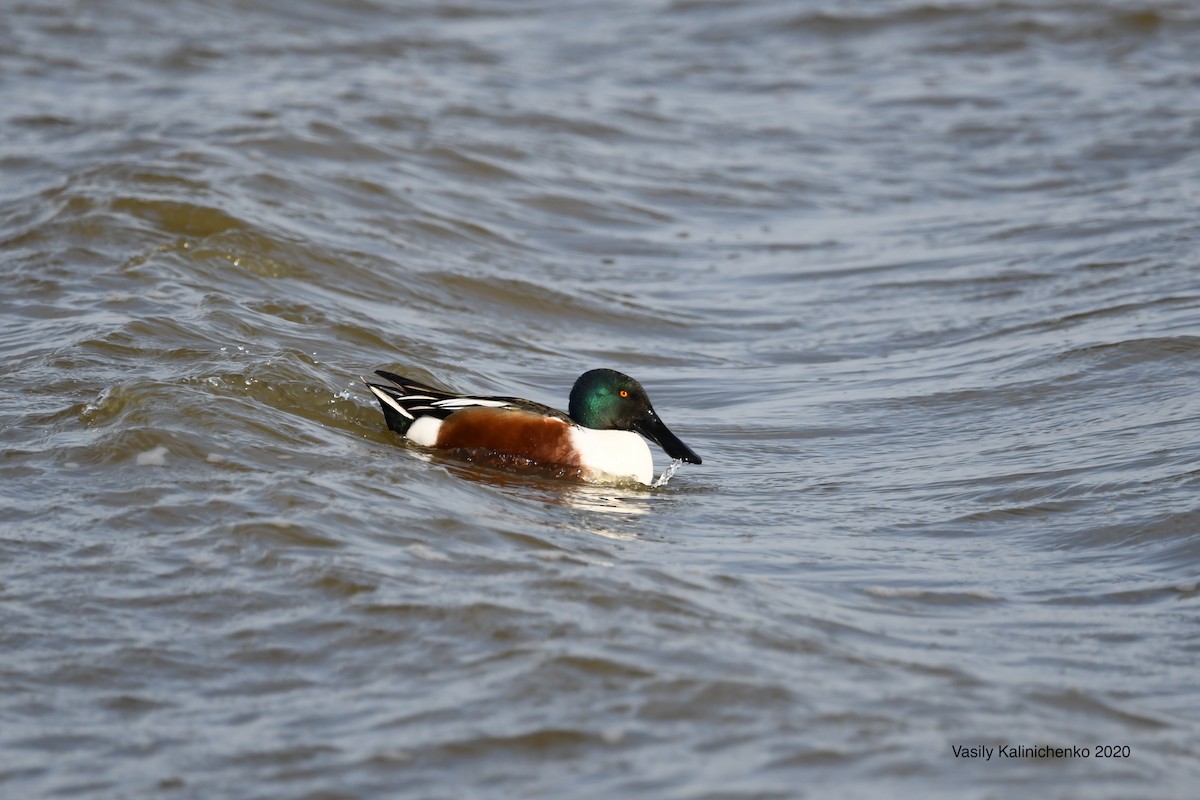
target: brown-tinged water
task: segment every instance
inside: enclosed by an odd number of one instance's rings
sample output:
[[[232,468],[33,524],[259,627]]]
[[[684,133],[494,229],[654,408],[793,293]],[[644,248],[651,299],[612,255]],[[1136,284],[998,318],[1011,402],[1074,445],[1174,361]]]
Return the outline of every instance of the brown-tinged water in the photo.
[[[1192,2],[1025,0],[833,2],[513,2],[8,0],[0,12],[0,797],[419,798],[1194,797],[1200,769],[1200,9]],[[705,459],[654,491],[586,487],[500,473],[407,450],[387,430],[357,376],[380,366],[463,391],[522,395],[562,407],[574,376],[601,365],[641,378],[667,423]],[[1060,757],[1010,755],[1038,745],[1089,750]],[[991,760],[954,755],[960,745],[995,748]]]

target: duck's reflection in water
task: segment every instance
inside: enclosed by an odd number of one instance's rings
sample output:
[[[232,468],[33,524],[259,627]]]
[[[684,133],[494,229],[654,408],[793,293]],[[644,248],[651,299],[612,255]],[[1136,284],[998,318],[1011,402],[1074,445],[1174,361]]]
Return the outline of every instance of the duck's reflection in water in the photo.
[[[598,484],[582,482],[576,472],[533,464],[514,464],[508,459],[474,456],[464,459],[463,454],[415,453],[421,459],[440,465],[456,477],[495,488],[514,498],[554,506],[564,506],[587,514],[573,521],[591,533],[608,538],[629,541],[640,538],[637,530],[616,530],[611,527],[597,524],[604,517],[596,515],[616,515],[627,518],[645,514],[654,508],[659,491],[635,482]]]

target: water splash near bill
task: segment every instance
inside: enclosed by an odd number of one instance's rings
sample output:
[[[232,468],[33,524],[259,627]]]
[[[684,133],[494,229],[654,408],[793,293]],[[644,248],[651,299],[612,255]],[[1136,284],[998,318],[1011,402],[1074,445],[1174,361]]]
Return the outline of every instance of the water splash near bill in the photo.
[[[666,485],[683,463],[683,459],[674,459],[671,463],[664,471],[651,485],[652,488],[658,488]]]

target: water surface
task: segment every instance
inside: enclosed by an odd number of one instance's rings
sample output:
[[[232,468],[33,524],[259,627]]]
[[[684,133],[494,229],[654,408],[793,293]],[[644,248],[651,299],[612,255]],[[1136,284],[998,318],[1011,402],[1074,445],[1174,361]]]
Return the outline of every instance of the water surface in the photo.
[[[1200,773],[1200,632],[1199,257],[1200,10],[1185,2],[720,3],[258,2],[11,3],[0,18],[0,398],[0,794],[16,797],[654,797],[1190,797]],[[591,487],[498,472],[405,448],[386,428],[358,376],[380,367],[459,391],[519,395],[562,408],[575,376],[602,365],[640,378],[669,426],[704,458],[655,490]],[[957,745],[1088,747],[1089,757],[959,759]],[[1129,756],[1099,757],[1103,746],[1129,746]]]

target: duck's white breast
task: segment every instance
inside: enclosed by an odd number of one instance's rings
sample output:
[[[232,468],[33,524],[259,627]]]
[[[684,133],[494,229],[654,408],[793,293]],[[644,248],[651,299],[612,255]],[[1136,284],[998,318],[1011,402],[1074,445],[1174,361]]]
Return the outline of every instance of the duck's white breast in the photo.
[[[629,431],[599,430],[572,426],[570,430],[573,447],[580,456],[581,465],[585,471],[620,478],[632,478],[648,485],[652,483],[654,475],[653,460],[649,448],[640,435]]]

